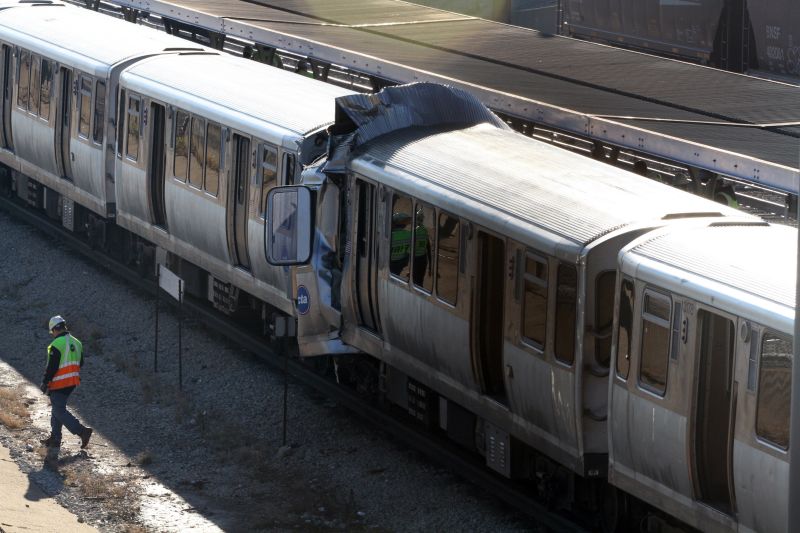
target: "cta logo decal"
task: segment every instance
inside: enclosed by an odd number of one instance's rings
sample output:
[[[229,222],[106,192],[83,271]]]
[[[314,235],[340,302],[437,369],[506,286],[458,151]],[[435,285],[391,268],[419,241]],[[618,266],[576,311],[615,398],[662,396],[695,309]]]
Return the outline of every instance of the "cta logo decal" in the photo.
[[[304,285],[300,285],[297,290],[297,310],[300,315],[306,315],[310,308],[310,296],[308,290]]]

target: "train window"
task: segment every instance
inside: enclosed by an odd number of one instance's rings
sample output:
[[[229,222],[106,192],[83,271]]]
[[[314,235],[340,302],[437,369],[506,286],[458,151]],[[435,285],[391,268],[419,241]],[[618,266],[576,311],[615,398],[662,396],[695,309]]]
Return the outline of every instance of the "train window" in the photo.
[[[284,156],[284,166],[283,171],[284,181],[284,185],[289,185],[294,184],[295,174],[295,155],[287,152]]]
[[[524,293],[522,331],[524,337],[542,349],[545,345],[547,317],[548,266],[546,260],[532,255],[527,255],[525,261],[524,284]]]
[[[555,356],[559,361],[571,365],[574,361],[577,293],[577,270],[574,265],[561,263],[558,267],[556,303],[555,338]]]
[[[759,367],[757,409],[756,422],[756,432],[759,437],[771,443],[784,449],[788,449],[789,442],[791,385],[793,349],[793,344],[790,337],[768,330],[763,334]]]
[[[672,334],[670,356],[672,360],[677,360],[679,354],[681,334],[681,323],[683,312],[683,307],[682,302],[675,302],[673,307],[672,328]]]
[[[642,313],[642,321],[641,362],[639,372],[640,383],[646,388],[663,396],[666,390],[669,354],[671,303],[670,297],[651,290],[646,290],[644,296],[644,309]]]
[[[617,375],[624,379],[627,379],[629,372],[631,352],[634,300],[634,286],[632,281],[627,279],[623,279],[621,284],[620,293],[619,315],[617,343],[618,350],[617,354],[616,363]]]
[[[139,151],[140,110],[141,104],[141,99],[137,96],[130,96],[128,101],[127,116],[127,126],[126,157],[134,161],[138,161]]]
[[[439,213],[436,243],[437,254],[436,263],[436,290],[438,298],[452,305],[456,305],[458,289],[458,277],[460,230],[460,224],[457,218],[446,213]]]
[[[30,52],[26,50],[21,50],[19,56],[17,78],[18,82],[17,101],[17,105],[21,108],[27,110],[29,105],[30,66],[31,66]]]
[[[175,133],[173,171],[175,178],[185,182],[188,175],[189,134],[190,128],[189,116],[185,111],[177,110],[175,116]]]
[[[410,254],[412,235],[412,203],[410,198],[402,195],[394,195],[392,206],[391,229],[390,262],[390,270],[391,274],[406,281],[409,279],[410,261]]]
[[[92,80],[85,76],[80,76],[80,83],[79,118],[79,124],[78,131],[79,137],[88,139],[90,132],[90,125],[92,109],[91,107],[92,97]],[[138,130],[138,119],[137,121],[137,132]],[[138,137],[137,139],[137,149],[138,147]]]
[[[31,55],[31,62],[30,87],[30,104],[29,111],[36,115],[39,111],[40,99],[40,92],[41,88],[40,84],[41,58],[37,55]]]
[[[189,174],[188,178],[189,184],[199,189],[202,189],[205,143],[205,123],[204,119],[193,116],[191,120],[190,146],[189,159]]]
[[[215,196],[218,194],[220,168],[221,146],[221,125],[209,123],[207,127],[206,171],[204,187],[205,191]]]
[[[758,359],[760,344],[759,345],[760,333],[751,327],[750,347],[748,361],[748,366],[747,389],[752,392],[756,391],[757,374],[758,366]]]
[[[105,82],[97,80],[95,88],[94,125],[92,139],[97,144],[102,144],[103,141],[105,113],[106,87]]]
[[[51,62],[46,59],[42,59],[41,66],[40,100],[39,116],[49,122],[50,112],[50,99],[52,88],[53,71]]]
[[[121,158],[123,153],[124,132],[125,116],[126,91],[120,88],[118,98],[117,125],[117,156]]]
[[[417,202],[414,214],[413,247],[414,255],[412,267],[413,284],[429,293],[433,292],[433,270],[432,241],[435,237],[435,216],[433,208]]]
[[[371,189],[372,185],[368,185],[360,180],[356,183],[357,189],[358,207],[357,216],[357,239],[356,250],[359,260],[365,259],[368,255],[368,251],[371,247],[372,241],[370,237],[368,240],[368,229],[373,222],[374,216],[372,213],[373,208],[374,196]],[[356,267],[361,271],[361,266]],[[342,239],[343,243],[346,240]]]
[[[277,150],[267,145],[261,144],[261,155],[259,159],[259,169],[262,189],[261,210],[261,218],[265,217],[267,198],[268,191],[277,185]]]
[[[610,359],[611,350],[614,304],[614,295],[616,280],[616,270],[611,270],[600,273],[596,278],[595,295],[595,360],[602,368],[608,368]]]

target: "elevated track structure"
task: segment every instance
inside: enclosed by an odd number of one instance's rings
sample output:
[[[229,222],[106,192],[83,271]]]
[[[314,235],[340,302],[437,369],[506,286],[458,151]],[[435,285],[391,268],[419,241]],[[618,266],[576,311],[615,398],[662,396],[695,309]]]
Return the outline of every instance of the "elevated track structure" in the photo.
[[[723,184],[752,191],[764,188],[785,194],[786,203],[771,197],[765,201],[765,209],[792,214],[800,181],[800,87],[502,24],[394,0],[287,0],[283,1],[255,0],[112,0],[74,0],[77,4],[122,16],[127,20],[162,27],[168,32],[330,82],[370,90],[393,84],[425,81],[444,83],[470,91],[522,133],[541,137],[622,166],[642,162],[637,169],[710,197],[722,190]],[[759,205],[764,195],[746,195]]]

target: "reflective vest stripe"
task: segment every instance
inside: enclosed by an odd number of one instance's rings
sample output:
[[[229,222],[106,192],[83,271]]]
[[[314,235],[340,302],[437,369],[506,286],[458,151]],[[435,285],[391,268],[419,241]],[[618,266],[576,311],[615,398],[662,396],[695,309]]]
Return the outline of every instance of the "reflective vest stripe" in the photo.
[[[80,378],[77,372],[68,377],[60,378],[54,378],[48,386],[49,390],[56,390],[69,387],[76,386],[80,385]]]
[[[51,381],[51,383],[52,383],[70,378],[75,377],[79,377],[79,371],[74,371],[69,373],[54,377]]]
[[[79,364],[79,361],[69,360],[70,359],[64,360],[63,356],[59,364],[59,369],[63,369],[64,367],[72,365]]]

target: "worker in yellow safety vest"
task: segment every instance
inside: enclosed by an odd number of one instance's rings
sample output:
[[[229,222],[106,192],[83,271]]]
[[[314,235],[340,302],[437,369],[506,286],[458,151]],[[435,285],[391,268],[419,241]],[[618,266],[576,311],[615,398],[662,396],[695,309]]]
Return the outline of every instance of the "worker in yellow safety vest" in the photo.
[[[412,234],[410,225],[411,217],[408,213],[395,213],[392,217],[392,225],[390,251],[390,272],[397,275],[407,275],[402,272],[408,268]]]
[[[67,401],[70,395],[80,383],[80,371],[83,364],[83,354],[82,343],[68,332],[65,320],[58,314],[49,320],[49,331],[54,340],[47,347],[47,365],[41,386],[42,392],[50,396],[51,406],[51,433],[48,438],[41,440],[42,444],[50,448],[59,448],[61,443],[62,427],[66,426],[71,433],[79,436],[81,440],[81,449],[86,448],[94,430],[83,425],[66,409]]]
[[[428,271],[428,267],[430,263],[431,256],[430,245],[428,230],[424,223],[423,213],[418,211],[416,217],[416,223],[414,241],[413,278],[414,284],[421,287],[424,285],[425,276]]]

